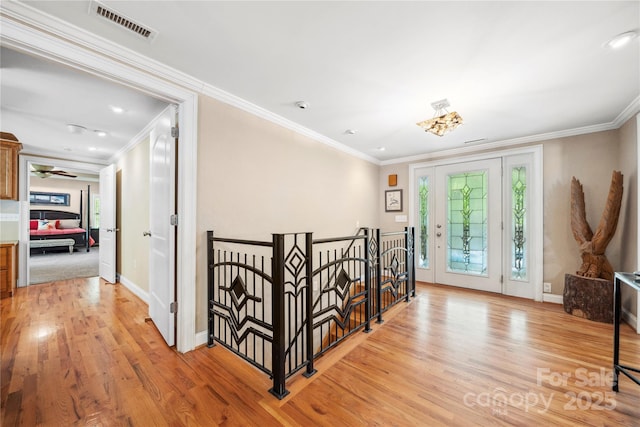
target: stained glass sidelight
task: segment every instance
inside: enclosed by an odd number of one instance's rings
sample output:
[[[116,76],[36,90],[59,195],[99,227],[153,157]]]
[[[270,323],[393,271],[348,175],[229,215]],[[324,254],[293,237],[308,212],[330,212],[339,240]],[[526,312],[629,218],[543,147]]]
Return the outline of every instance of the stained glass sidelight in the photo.
[[[511,279],[527,280],[526,250],[526,167],[513,167],[511,177],[512,199],[512,258]]]
[[[448,189],[447,266],[448,272],[460,272],[486,276],[488,256],[487,247],[487,171],[457,174],[448,176]]]
[[[429,193],[429,181],[427,176],[419,178],[419,238],[420,245],[419,252],[419,266],[423,268],[429,268],[429,263],[428,242],[429,237],[428,233],[429,221],[428,201]]]

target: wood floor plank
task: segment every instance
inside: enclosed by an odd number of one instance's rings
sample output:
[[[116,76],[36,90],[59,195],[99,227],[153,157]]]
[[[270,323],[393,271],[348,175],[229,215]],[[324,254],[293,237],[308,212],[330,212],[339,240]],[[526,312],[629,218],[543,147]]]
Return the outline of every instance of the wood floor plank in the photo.
[[[114,425],[119,426],[193,426],[236,425],[240,426],[383,425],[411,426],[604,425],[639,426],[640,414],[640,387],[621,376],[619,394],[611,393],[612,326],[570,316],[557,305],[434,285],[421,285],[411,303],[401,303],[386,314],[384,324],[374,324],[370,334],[357,334],[315,362],[318,372],[309,379],[296,374],[287,385],[292,393],[280,402],[267,391],[272,385],[269,377],[222,347],[202,347],[183,355],[168,347],[148,318],[148,307],[124,287],[92,279],[74,279],[17,289],[14,297],[1,300],[0,364],[2,426]],[[628,364],[640,367],[640,337],[624,323],[621,338],[621,359]]]

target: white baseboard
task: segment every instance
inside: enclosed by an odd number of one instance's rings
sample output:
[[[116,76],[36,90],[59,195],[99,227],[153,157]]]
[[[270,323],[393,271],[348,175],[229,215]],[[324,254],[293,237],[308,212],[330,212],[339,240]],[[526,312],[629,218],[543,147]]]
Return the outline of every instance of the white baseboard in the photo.
[[[128,279],[124,276],[118,274],[118,281],[146,303],[149,304],[149,293],[141,288],[133,282]]]
[[[195,342],[196,348],[197,346],[206,345],[208,342],[208,331],[206,330],[204,331],[198,332],[196,333]]]
[[[559,304],[563,304],[563,295],[555,294],[544,293],[543,296],[543,302],[546,302]]]
[[[637,318],[634,314],[622,308],[622,320],[629,324],[639,335],[640,331],[637,326],[638,325]]]
[[[639,335],[640,333],[640,328],[637,327],[638,323],[637,318],[634,314],[622,308],[622,320],[629,324]],[[563,304],[563,296],[561,295],[544,293],[543,296],[543,301],[552,303]]]

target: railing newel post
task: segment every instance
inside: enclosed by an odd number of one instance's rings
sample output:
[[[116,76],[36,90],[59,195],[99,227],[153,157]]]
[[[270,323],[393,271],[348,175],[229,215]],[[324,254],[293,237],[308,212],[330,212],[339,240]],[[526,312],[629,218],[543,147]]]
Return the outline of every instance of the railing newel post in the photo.
[[[376,230],[376,295],[376,306],[377,314],[378,318],[377,323],[383,323],[382,312],[382,273],[381,244],[382,246],[381,237],[381,232],[379,227]]]
[[[273,234],[272,278],[273,276],[272,295],[272,317],[273,329],[272,352],[272,364],[273,386],[269,391],[280,400],[290,393],[285,386],[285,333],[284,298],[284,234]]]
[[[365,278],[365,291],[366,295],[365,312],[365,316],[366,320],[364,332],[368,333],[372,330],[370,325],[371,317],[371,256],[369,248],[370,241],[369,230],[367,227],[364,231],[365,237],[364,244],[366,257]]]
[[[411,247],[410,245],[411,253],[411,262],[409,271],[410,273],[410,278],[412,290],[412,295],[415,299],[416,294],[415,271],[415,227],[410,227],[411,239]]]
[[[302,374],[308,378],[317,372],[314,368],[314,351],[313,332],[314,328],[313,305],[313,233],[308,232],[306,235],[305,249],[306,253],[306,280],[307,292],[305,301],[306,305],[305,311],[306,313],[306,322],[307,346],[306,350],[307,356],[307,364],[305,373]]]
[[[208,335],[207,346],[210,348],[215,346],[214,325],[214,318],[213,301],[215,292],[214,287],[214,268],[213,270],[214,261],[213,230],[207,230],[207,249],[208,271],[208,289],[207,294],[208,298],[208,302],[207,306],[208,310]]]

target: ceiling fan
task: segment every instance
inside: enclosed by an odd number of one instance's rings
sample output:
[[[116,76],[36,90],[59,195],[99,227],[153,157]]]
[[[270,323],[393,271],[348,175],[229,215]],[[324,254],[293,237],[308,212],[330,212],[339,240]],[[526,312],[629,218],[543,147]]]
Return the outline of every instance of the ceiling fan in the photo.
[[[31,164],[31,169],[33,174],[41,178],[47,178],[53,175],[57,175],[72,178],[76,178],[77,176],[68,172],[61,170],[55,170],[54,166],[41,165],[35,164]]]

